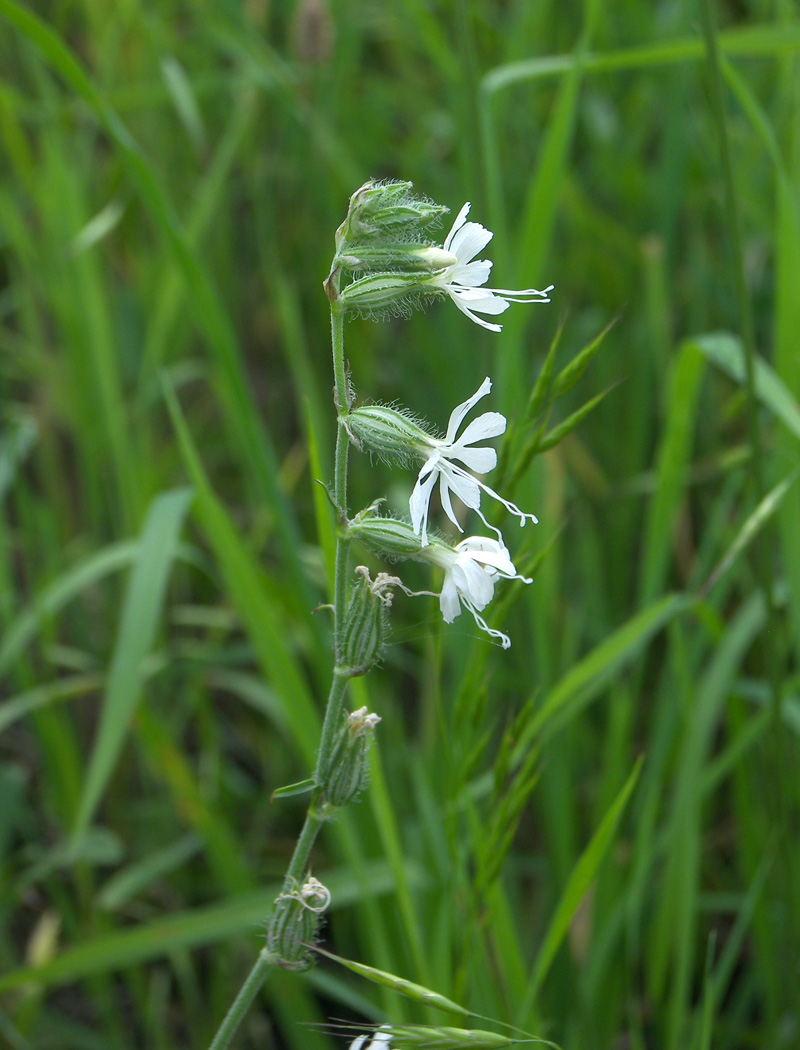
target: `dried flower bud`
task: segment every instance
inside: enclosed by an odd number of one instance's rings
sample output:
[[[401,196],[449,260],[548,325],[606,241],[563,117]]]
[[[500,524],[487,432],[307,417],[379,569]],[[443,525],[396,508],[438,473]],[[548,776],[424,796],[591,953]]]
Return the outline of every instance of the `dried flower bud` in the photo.
[[[337,673],[351,678],[366,674],[378,659],[383,648],[387,627],[387,612],[392,603],[392,587],[401,585],[400,579],[380,572],[375,580],[371,580],[368,569],[364,566],[358,566],[355,571],[359,578],[352,590],[340,636],[337,640]]]
[[[301,888],[294,881],[276,898],[275,907],[270,917],[267,932],[267,948],[280,959],[279,963],[283,968],[295,971],[308,970],[313,964],[313,959],[308,950],[308,946],[314,943],[322,915],[330,903],[331,895],[327,888],[314,877],[309,875]]]
[[[327,777],[322,789],[322,797],[326,806],[338,808],[349,803],[367,786],[369,770],[368,763],[368,752],[372,742],[375,727],[380,720],[379,716],[367,713],[367,708],[363,707],[347,716],[335,743]]]

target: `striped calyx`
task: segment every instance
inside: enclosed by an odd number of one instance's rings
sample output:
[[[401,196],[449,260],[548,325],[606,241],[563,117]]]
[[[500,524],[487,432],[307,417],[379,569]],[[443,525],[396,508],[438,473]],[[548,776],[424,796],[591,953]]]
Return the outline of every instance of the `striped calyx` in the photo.
[[[315,941],[322,915],[330,903],[331,895],[325,886],[310,874],[300,887],[293,879],[276,900],[267,928],[267,946],[270,952],[277,956],[281,967],[294,971],[303,971],[313,967],[314,960],[308,949]]]
[[[322,788],[322,799],[325,805],[322,810],[339,808],[351,802],[367,785],[369,774],[368,752],[373,740],[375,726],[380,720],[379,716],[368,713],[365,706],[346,716],[336,741],[326,780]]]
[[[341,419],[351,440],[361,451],[369,451],[388,463],[408,466],[426,460],[434,446],[431,435],[409,414],[388,406],[372,405],[355,409]]]
[[[379,658],[383,647],[387,629],[388,610],[391,606],[393,597],[392,587],[400,585],[400,579],[381,572],[372,580],[366,566],[358,566],[355,571],[358,578],[352,589],[348,605],[337,643],[337,662],[336,673],[348,677],[357,677],[367,673]]]
[[[357,514],[348,525],[348,534],[361,542],[379,556],[394,560],[423,557],[423,547],[420,538],[409,523],[395,518],[381,516],[376,513],[376,504]]]

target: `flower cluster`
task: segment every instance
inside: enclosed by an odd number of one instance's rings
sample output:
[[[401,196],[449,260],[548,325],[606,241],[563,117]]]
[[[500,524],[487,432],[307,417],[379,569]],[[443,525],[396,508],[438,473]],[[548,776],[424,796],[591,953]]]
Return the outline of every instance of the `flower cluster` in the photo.
[[[381,183],[370,180],[352,196],[347,218],[337,232],[336,253],[325,288],[329,296],[348,308],[364,314],[407,313],[411,307],[446,294],[465,315],[485,329],[500,333],[502,326],[477,315],[497,316],[505,311],[511,302],[548,302],[552,285],[542,290],[532,289],[511,290],[486,288],[493,262],[475,258],[491,240],[494,234],[478,223],[466,220],[472,204],[464,203],[442,245],[435,244],[426,238],[427,227],[435,223],[446,209],[412,195],[410,182]],[[354,278],[341,289],[342,274]]]
[[[538,518],[501,496],[482,479],[497,466],[497,450],[485,443],[506,433],[507,420],[500,412],[486,411],[464,425],[469,412],[491,391],[492,381],[487,376],[472,396],[453,409],[444,436],[438,436],[425,422],[394,406],[370,405],[341,411],[339,421],[354,445],[388,462],[412,467],[419,472],[409,499],[410,522],[380,515],[373,505],[349,522],[349,531],[377,553],[394,560],[414,558],[439,567],[445,576],[441,591],[437,592],[444,621],[450,624],[465,607],[480,628],[506,648],[511,644],[507,635],[490,627],[481,614],[494,595],[495,582],[501,578],[531,582],[517,572],[500,530],[488,521],[480,504],[484,496],[498,502],[523,525]],[[369,183],[352,196],[348,216],[337,233],[336,253],[326,287],[336,307],[367,313],[392,309],[403,313],[409,305],[439,296],[448,296],[462,313],[484,328],[498,333],[502,326],[485,318],[502,314],[512,302],[547,302],[552,287],[514,291],[486,287],[493,262],[478,258],[493,234],[478,223],[467,220],[471,204],[463,205],[441,246],[426,240],[427,228],[439,218],[443,209],[411,195],[410,183]],[[361,584],[351,605],[347,638],[358,641],[347,661],[355,674],[374,663],[380,648],[381,610],[368,602],[369,591]],[[470,536],[453,546],[429,528],[432,495],[437,487],[442,511],[459,532],[465,532],[453,499],[467,511],[474,511],[494,536]],[[390,584],[410,594],[409,590],[394,576]]]

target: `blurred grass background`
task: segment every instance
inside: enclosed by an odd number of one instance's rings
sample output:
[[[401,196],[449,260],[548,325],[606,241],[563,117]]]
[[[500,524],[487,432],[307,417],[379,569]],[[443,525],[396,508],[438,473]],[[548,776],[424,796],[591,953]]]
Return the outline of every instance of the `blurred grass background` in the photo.
[[[446,629],[431,599],[396,600],[385,665],[353,687],[352,707],[365,702],[382,717],[370,791],[324,832],[313,868],[333,892],[327,945],[575,1049],[800,1047],[800,700],[800,502],[793,482],[800,436],[800,78],[800,22],[790,0],[718,3],[728,131],[742,230],[731,225],[698,6],[673,0],[449,2],[355,0],[0,3],[0,698],[0,1043],[13,1048],[204,1048],[260,947],[260,930],[302,821],[302,800],[268,801],[272,790],[309,774],[331,662],[325,602],[332,520],[316,478],[330,479],[334,430],[328,320],[322,286],[349,194],[369,177],[396,177],[495,230],[493,283],[502,287],[557,285],[552,306],[511,307],[501,336],[481,331],[445,302],[407,321],[348,323],[345,347],[361,397],[403,402],[443,428],[450,410],[491,374],[494,407],[518,419],[515,441],[525,443],[524,404],[560,325],[559,369],[619,314],[585,376],[553,410],[551,427],[602,390],[607,396],[564,442],[536,459],[511,497],[540,516],[538,528],[505,532],[518,567],[536,566],[534,586],[504,591],[496,620],[514,639],[508,654],[492,647],[465,616]],[[274,974],[236,1045],[329,1050],[332,1037],[303,1023],[339,1018],[445,1020],[326,963],[304,976]],[[399,509],[414,479],[353,459],[353,506],[385,493]],[[755,402],[746,391],[747,318],[730,263],[741,247],[758,361]],[[747,411],[752,408],[762,439],[754,446]]]

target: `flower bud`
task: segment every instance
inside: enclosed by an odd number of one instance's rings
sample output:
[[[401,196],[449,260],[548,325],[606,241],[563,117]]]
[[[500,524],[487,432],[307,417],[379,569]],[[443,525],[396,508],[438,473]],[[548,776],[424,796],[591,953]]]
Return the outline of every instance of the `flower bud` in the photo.
[[[337,640],[337,672],[348,677],[356,677],[367,673],[380,656],[385,638],[387,625],[387,611],[391,607],[393,595],[390,587],[400,585],[400,579],[380,572],[375,580],[371,580],[368,569],[364,566],[358,566],[355,571],[360,578],[353,587],[339,638]]]
[[[322,789],[322,799],[327,806],[338,808],[349,803],[367,786],[369,773],[368,752],[373,740],[374,728],[380,720],[379,716],[366,713],[368,708],[364,707],[346,716],[335,744],[326,779]]]
[[[407,413],[387,406],[374,405],[355,409],[342,419],[350,438],[360,450],[366,450],[376,454],[387,463],[398,463],[408,466],[427,457],[432,449],[432,437],[417,420]]]
[[[395,560],[406,558],[420,558],[424,549],[420,538],[409,523],[389,517],[375,515],[374,507],[370,507],[356,516],[348,525],[348,534],[364,543],[367,547],[380,556]]]
[[[270,917],[267,930],[267,948],[279,958],[279,963],[283,968],[295,971],[308,970],[314,963],[307,947],[314,942],[321,920],[321,916],[330,903],[331,895],[325,886],[310,874],[301,888],[295,883],[290,883],[291,889],[283,892],[276,898],[275,907]]]
[[[412,192],[412,183],[405,181],[382,181],[369,180],[352,195],[346,219],[337,233],[337,250],[343,250],[345,243],[397,235],[399,231],[414,231],[440,218],[448,209],[429,200],[415,196]]]

